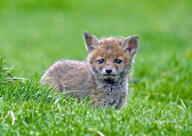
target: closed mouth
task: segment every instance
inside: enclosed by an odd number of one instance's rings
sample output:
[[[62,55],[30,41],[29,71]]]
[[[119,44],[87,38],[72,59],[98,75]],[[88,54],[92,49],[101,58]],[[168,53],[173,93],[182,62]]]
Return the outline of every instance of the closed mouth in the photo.
[[[107,77],[115,77],[115,75],[113,74],[105,74],[102,76]]]

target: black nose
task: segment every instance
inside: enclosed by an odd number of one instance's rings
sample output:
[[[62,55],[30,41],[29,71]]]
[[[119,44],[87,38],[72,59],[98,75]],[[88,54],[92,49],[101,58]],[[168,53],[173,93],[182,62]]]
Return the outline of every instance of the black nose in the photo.
[[[110,74],[112,71],[112,69],[108,68],[104,70],[107,72],[105,73]]]

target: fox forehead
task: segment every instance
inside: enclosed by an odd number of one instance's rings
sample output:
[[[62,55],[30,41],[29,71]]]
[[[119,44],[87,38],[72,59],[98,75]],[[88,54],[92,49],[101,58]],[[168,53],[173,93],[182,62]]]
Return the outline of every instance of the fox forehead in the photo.
[[[109,38],[100,40],[100,45],[89,54],[89,57],[91,60],[92,61],[103,58],[104,59],[108,60],[112,59],[110,60],[118,59],[122,59],[125,61],[123,62],[128,62],[130,58],[130,56],[128,52],[124,50],[124,48],[120,45],[122,40],[118,38],[110,38],[112,37]]]

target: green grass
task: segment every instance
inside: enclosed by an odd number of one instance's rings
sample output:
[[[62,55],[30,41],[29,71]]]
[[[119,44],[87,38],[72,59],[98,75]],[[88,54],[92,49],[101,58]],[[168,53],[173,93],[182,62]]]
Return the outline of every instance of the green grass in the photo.
[[[16,0],[12,1],[0,0],[0,107],[0,135],[107,135],[192,135],[192,39],[192,15],[191,0],[179,0],[171,1],[167,0],[145,1],[139,0],[131,1],[123,0],[119,1],[115,0],[90,1],[84,0],[80,0],[76,1],[72,0]],[[110,109],[92,109],[90,104],[79,102],[72,98],[65,98],[64,94],[56,93],[47,88],[42,87],[39,83],[40,78],[45,70],[58,59],[66,58],[70,59],[85,60],[87,55],[81,33],[86,30],[91,32],[99,37],[106,36],[127,36],[133,34],[138,34],[140,38],[140,47],[135,62],[133,70],[133,77],[140,81],[137,83],[130,83],[129,90],[129,95],[126,106],[120,110]]]

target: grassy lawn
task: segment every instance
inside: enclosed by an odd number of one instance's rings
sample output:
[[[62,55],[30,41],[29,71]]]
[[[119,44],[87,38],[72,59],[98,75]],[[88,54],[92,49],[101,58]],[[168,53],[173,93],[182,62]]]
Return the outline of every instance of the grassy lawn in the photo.
[[[169,0],[144,1],[140,0],[131,1],[123,0],[101,0],[103,1],[73,0],[1,0],[0,3],[0,113],[0,135],[108,135],[192,135],[192,13],[192,0],[177,0],[173,1]],[[74,98],[65,98],[64,94],[56,93],[47,88],[43,88],[39,83],[40,78],[47,68],[57,60],[64,58],[82,60],[86,59],[87,52],[86,52],[82,35],[85,30],[89,31],[99,37],[116,36],[127,36],[133,34],[139,35],[140,39],[140,47],[137,55],[132,73],[133,77],[139,81],[138,83],[131,82],[129,88],[129,95],[126,106],[120,110],[110,109],[92,109],[90,104],[79,103]]]

